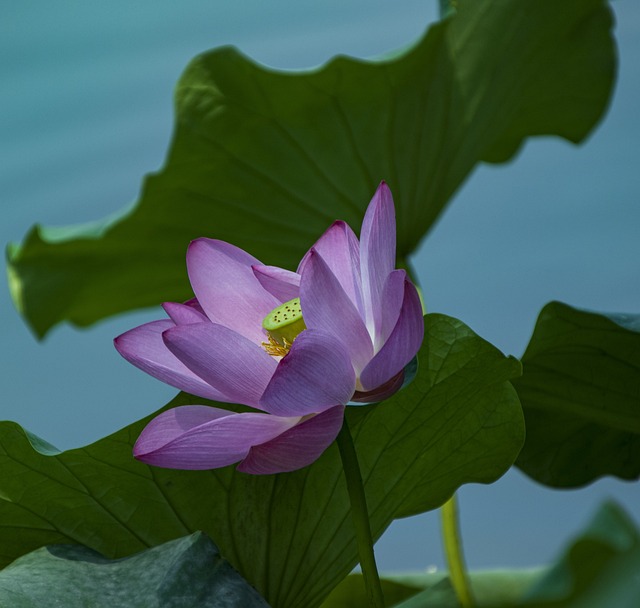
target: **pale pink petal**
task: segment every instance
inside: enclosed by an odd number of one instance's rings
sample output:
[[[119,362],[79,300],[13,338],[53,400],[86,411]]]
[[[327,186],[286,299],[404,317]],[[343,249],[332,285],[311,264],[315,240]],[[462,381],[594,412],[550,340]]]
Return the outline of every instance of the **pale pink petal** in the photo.
[[[403,305],[397,323],[385,344],[365,368],[359,378],[365,391],[371,391],[385,383],[402,370],[416,355],[422,343],[424,332],[424,324],[421,301],[416,289],[409,280],[405,278]]]
[[[145,427],[134,446],[133,453],[135,458],[149,464],[166,468],[193,470],[221,468],[237,462],[245,458],[253,446],[269,442],[293,427],[301,418],[285,418],[258,413],[242,413],[238,414],[215,408],[200,406],[183,406],[166,411],[155,418]]]
[[[193,323],[209,322],[209,320],[205,314],[193,306],[171,302],[165,302],[162,306],[166,313],[176,325],[190,324]]]
[[[340,404],[346,404],[354,393],[356,382],[355,375],[348,353],[342,344],[329,334],[318,330],[308,329],[296,337],[289,353],[281,360],[264,393],[260,403],[264,410],[279,416],[305,415],[320,412]]]
[[[380,308],[383,288],[388,276],[395,269],[396,239],[395,211],[391,193],[386,183],[382,181],[366,211],[362,226],[360,238],[360,256],[364,304],[367,326],[372,333],[375,327],[375,314]]]
[[[309,418],[303,421],[272,440],[263,444],[251,448],[247,457],[238,465],[237,470],[242,472],[254,474],[273,474],[293,471],[308,466],[317,460],[333,441],[339,433],[343,421],[344,407],[337,406]]]
[[[260,398],[277,366],[276,361],[261,348],[248,339],[230,329],[220,325],[208,322],[196,324],[177,326],[163,333],[163,338],[168,349],[194,373],[227,397],[223,400],[258,407]]]
[[[255,276],[261,284],[263,288],[283,303],[295,298],[299,297],[300,276],[296,273],[275,266],[255,265],[252,268]]]
[[[229,328],[259,344],[263,337],[261,323],[265,316],[281,302],[265,290],[253,273],[251,265],[260,265],[259,261],[244,251],[230,244],[217,240],[201,238],[194,241],[190,244],[187,254],[187,265],[190,281],[198,301],[211,321]]]
[[[373,348],[370,336],[359,313],[322,257],[312,249],[303,270],[300,293],[302,313],[307,327],[311,329],[318,329],[328,333],[344,345],[348,352],[355,371],[359,373],[373,356]]]
[[[229,401],[222,392],[211,386],[190,370],[168,350],[162,339],[162,333],[167,330],[176,327],[173,321],[166,319],[145,324],[135,328],[115,338],[114,344],[119,353],[130,363],[154,377],[176,388],[204,398],[220,401]]]
[[[320,238],[312,248],[321,256],[337,279],[343,289],[364,319],[364,313],[360,271],[360,259],[359,244],[357,238],[349,226],[344,221],[336,221]],[[298,273],[302,275],[302,271],[309,258],[311,249],[302,259],[298,268]]]

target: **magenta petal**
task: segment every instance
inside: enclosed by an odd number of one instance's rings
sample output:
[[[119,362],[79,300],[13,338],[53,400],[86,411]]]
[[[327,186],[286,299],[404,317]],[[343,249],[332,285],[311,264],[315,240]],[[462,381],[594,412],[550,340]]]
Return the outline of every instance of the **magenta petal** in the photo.
[[[260,403],[264,410],[279,416],[297,416],[320,412],[340,404],[347,404],[355,390],[355,374],[348,354],[343,345],[332,336],[318,330],[308,329],[300,334],[294,341],[290,351],[280,362],[263,395]]]
[[[321,256],[312,249],[303,270],[301,282],[301,307],[306,326],[311,329],[317,329],[327,332],[344,345],[357,374],[373,356],[373,348],[370,336],[359,313]]]
[[[320,238],[312,248],[321,256],[364,319],[363,299],[361,286],[359,242],[351,229],[344,221],[336,221]],[[307,263],[311,250],[302,259],[298,268],[298,273],[302,274],[302,270]]]
[[[222,393],[211,386],[190,370],[168,350],[162,338],[162,332],[175,327],[174,322],[168,319],[148,323],[135,328],[119,336],[114,340],[114,344],[119,353],[130,363],[154,377],[176,388],[207,399],[229,401]]]
[[[424,332],[424,323],[421,302],[416,289],[407,278],[404,285],[404,297],[401,311],[397,322],[386,343],[365,368],[359,378],[365,391],[371,391],[388,381],[402,370],[413,358],[417,353],[422,343]]]
[[[161,467],[192,470],[209,469],[227,466],[245,458],[252,446],[268,442],[289,430],[298,422],[299,418],[285,418],[258,413],[244,413],[238,414],[215,408],[200,406],[183,406],[166,411],[155,418],[145,427],[134,446],[133,453],[135,458],[149,464]]]
[[[251,448],[247,457],[238,465],[237,470],[242,472],[254,474],[271,474],[294,471],[309,465],[319,458],[339,433],[343,420],[344,406],[337,406],[305,420],[269,442]]]
[[[169,350],[191,371],[225,395],[224,401],[235,402],[257,407],[261,396],[277,366],[277,362],[261,348],[243,336],[224,326],[208,322],[204,323],[177,326],[163,333],[163,339]]]
[[[205,314],[192,305],[182,304],[171,302],[165,302],[162,306],[166,313],[176,325],[190,324],[194,323],[209,322],[209,320]]]
[[[255,265],[252,268],[255,276],[261,284],[263,288],[283,303],[295,298],[299,297],[300,276],[296,273],[275,266]]]
[[[375,311],[379,310],[384,284],[388,276],[395,269],[396,243],[396,234],[395,211],[391,193],[385,182],[381,182],[366,211],[362,226],[360,238],[360,256],[364,303],[367,326],[372,331],[375,325]]]
[[[190,244],[187,254],[187,264],[190,280],[198,301],[211,321],[228,327],[259,344],[262,338],[261,323],[265,316],[281,302],[265,290],[253,273],[251,265],[260,265],[259,261],[244,251],[230,244],[217,240],[201,238],[194,241]]]

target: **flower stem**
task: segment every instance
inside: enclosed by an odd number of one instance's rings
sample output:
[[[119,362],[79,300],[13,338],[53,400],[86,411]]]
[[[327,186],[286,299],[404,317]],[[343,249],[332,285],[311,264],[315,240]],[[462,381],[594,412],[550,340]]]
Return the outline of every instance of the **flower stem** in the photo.
[[[457,501],[455,494],[441,507],[442,533],[446,557],[448,565],[451,582],[458,600],[462,608],[473,608],[474,604],[469,578],[465,566],[463,552],[458,523]]]
[[[374,608],[384,608],[384,599],[375,560],[372,537],[363,483],[354,443],[345,417],[342,428],[337,438],[337,443],[340,451],[346,483],[351,505],[351,509],[356,535],[359,557],[370,606]]]

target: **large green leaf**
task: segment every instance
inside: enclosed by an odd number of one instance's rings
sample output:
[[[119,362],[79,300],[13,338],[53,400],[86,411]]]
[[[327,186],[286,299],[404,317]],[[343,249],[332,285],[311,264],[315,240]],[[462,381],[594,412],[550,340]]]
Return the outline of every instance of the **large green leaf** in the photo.
[[[535,330],[523,358],[523,375],[514,382],[524,408],[527,432],[526,443],[516,463],[523,471],[541,483],[556,487],[576,487],[604,475],[613,475],[626,479],[636,479],[640,474],[640,315],[606,315],[578,310],[558,302],[551,302],[541,311]]]
[[[76,545],[55,545],[39,549],[20,558],[0,572],[0,606],[14,608],[41,608],[45,606],[108,608],[217,608],[268,608],[266,603],[255,590],[242,579],[220,555],[214,544],[201,532],[173,541],[121,560],[109,560],[92,550]]]
[[[263,68],[229,47],[202,54],[191,63],[177,86],[175,132],[165,168],[146,179],[139,204],[120,218],[67,229],[33,228],[22,245],[8,249],[10,285],[16,304],[39,336],[63,319],[82,326],[120,311],[191,297],[183,262],[188,241],[204,235],[233,242],[268,263],[294,269],[303,253],[335,218],[345,219],[357,230],[366,206],[381,178],[388,180],[397,201],[399,256],[404,258],[413,251],[451,197],[479,161],[507,161],[528,135],[555,134],[579,143],[602,115],[610,95],[615,71],[615,52],[611,33],[612,17],[604,0],[564,0],[559,11],[557,0],[476,0],[459,3],[457,15],[432,27],[424,38],[406,52],[374,63],[339,57],[320,69],[308,72],[284,73]]]
[[[233,467],[211,471],[177,471],[148,467],[131,458],[131,447],[146,421],[141,421],[90,446],[54,455],[35,450],[22,429],[14,423],[2,423],[0,435],[0,557],[3,564],[42,545],[70,542],[83,544],[111,558],[127,555],[201,529],[213,539],[226,559],[275,607],[310,608],[319,605],[331,589],[355,567],[357,555],[347,494],[335,443],[315,464],[299,472],[270,476],[252,476],[235,472]],[[426,341],[419,355],[419,370],[413,382],[392,398],[376,406],[347,408],[364,479],[374,536],[378,537],[393,519],[438,507],[464,482],[493,482],[509,468],[522,445],[524,429],[517,395],[508,380],[520,373],[519,361],[504,356],[459,321],[440,315],[426,316]],[[181,395],[171,405],[188,402],[192,397]]]

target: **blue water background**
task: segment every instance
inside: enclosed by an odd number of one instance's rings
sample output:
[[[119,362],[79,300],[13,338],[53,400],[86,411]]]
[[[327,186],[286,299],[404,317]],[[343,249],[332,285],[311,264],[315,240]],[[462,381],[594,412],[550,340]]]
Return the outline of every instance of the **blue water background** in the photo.
[[[4,2],[0,8],[0,241],[19,241],[34,222],[61,225],[92,220],[111,213],[136,198],[143,174],[161,167],[172,129],[172,87],[189,59],[203,50],[230,43],[267,65],[286,69],[316,66],[339,52],[366,58],[402,46],[420,35],[427,23],[437,19],[435,0],[293,2],[248,0],[233,2],[101,2]],[[415,263],[429,309],[456,316],[508,354],[522,354],[541,306],[553,299],[596,310],[640,313],[640,167],[638,163],[640,79],[640,6],[636,0],[615,1],[621,59],[619,82],[609,113],[587,144],[579,148],[550,137],[529,143],[513,164],[478,169],[415,256]],[[60,326],[41,344],[35,341],[12,306],[5,283],[0,284],[0,418],[14,420],[64,450],[91,442],[153,411],[176,392],[127,365],[112,349],[111,338],[132,326],[157,317],[159,311],[145,311],[102,322],[87,332]],[[472,568],[540,564],[552,558],[605,496],[619,500],[636,518],[640,518],[640,486],[607,479],[581,490],[560,493],[539,486],[514,469],[493,486],[468,485],[459,492],[467,557]],[[381,570],[422,569],[443,564],[435,512],[394,523],[376,547]]]

